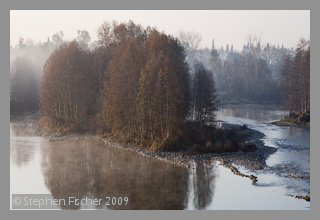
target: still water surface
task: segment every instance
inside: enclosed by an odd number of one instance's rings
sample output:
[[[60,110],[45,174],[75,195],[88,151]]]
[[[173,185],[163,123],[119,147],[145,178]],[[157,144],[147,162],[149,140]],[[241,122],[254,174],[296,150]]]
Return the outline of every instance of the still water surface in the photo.
[[[181,168],[149,158],[143,157],[136,153],[108,147],[101,141],[88,137],[75,140],[56,141],[51,142],[41,137],[27,136],[24,131],[25,127],[17,123],[10,123],[10,188],[11,194],[51,194],[53,198],[60,198],[65,195],[77,195],[90,196],[106,194],[130,194],[130,209],[195,209],[242,210],[265,209],[269,210],[310,209],[310,203],[287,196],[292,192],[298,192],[303,193],[310,190],[310,184],[307,180],[298,184],[281,175],[278,167],[289,164],[294,165],[295,169],[306,171],[310,170],[309,162],[310,136],[306,137],[308,130],[274,127],[266,122],[279,119],[287,112],[271,109],[268,113],[256,106],[255,113],[250,110],[254,108],[246,106],[241,109],[227,106],[218,113],[218,119],[233,123],[244,123],[248,126],[264,132],[267,136],[265,142],[279,149],[277,153],[271,156],[268,161],[269,169],[255,174],[259,179],[256,185],[252,185],[250,179],[234,175],[230,170],[219,165],[216,161],[210,160],[193,163],[193,169]],[[62,206],[58,209],[81,209],[81,206]],[[97,209],[103,207],[91,207]]]

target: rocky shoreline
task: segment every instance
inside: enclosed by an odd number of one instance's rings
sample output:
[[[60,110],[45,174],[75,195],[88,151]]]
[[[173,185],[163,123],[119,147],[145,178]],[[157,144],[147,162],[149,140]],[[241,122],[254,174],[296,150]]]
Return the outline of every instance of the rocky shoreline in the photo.
[[[262,139],[264,135],[260,131],[251,130],[250,134],[241,140],[241,142],[249,142],[254,143],[257,147],[256,151],[252,152],[212,153],[199,153],[194,151],[192,145],[181,151],[171,152],[166,152],[150,150],[139,146],[119,143],[96,135],[88,134],[59,134],[47,131],[37,124],[38,118],[38,113],[33,113],[14,118],[10,121],[15,122],[22,122],[27,129],[26,130],[31,134],[48,138],[49,142],[58,141],[62,141],[66,139],[76,139],[81,138],[84,136],[88,136],[99,139],[104,142],[108,146],[118,148],[124,150],[133,151],[138,153],[142,156],[155,159],[178,166],[186,168],[192,168],[192,163],[195,161],[212,159],[220,162],[221,165],[231,170],[234,174],[251,179],[253,184],[257,182],[258,178],[253,175],[246,175],[238,171],[237,166],[241,166],[251,171],[263,169],[266,165],[266,160],[269,155],[273,154],[277,149],[270,147],[264,145]],[[236,129],[241,127],[241,126],[222,123],[223,128]]]
[[[264,138],[264,134],[258,131],[250,129],[250,134],[244,137],[240,142],[249,142],[256,145],[256,150],[253,152],[243,152],[221,153],[199,153],[194,151],[192,145],[181,151],[171,152],[166,152],[150,150],[139,146],[119,143],[97,135],[87,134],[59,134],[46,131],[42,129],[42,127],[37,124],[37,113],[26,117],[15,118],[12,122],[21,122],[27,126],[27,130],[31,134],[48,138],[50,142],[55,141],[62,141],[68,139],[77,139],[86,136],[99,139],[105,143],[108,147],[112,147],[120,149],[139,153],[141,156],[155,159],[181,167],[186,168],[193,168],[192,165],[194,161],[209,160],[215,160],[220,162],[220,165],[230,169],[234,174],[243,177],[249,178],[254,185],[258,180],[258,177],[251,175],[241,173],[237,167],[244,167],[246,170],[254,172],[266,168],[266,159],[278,150],[276,148],[265,146],[262,140]],[[223,123],[221,127],[233,129],[237,129],[242,126]],[[295,198],[304,199],[310,202],[310,196],[289,195]],[[292,177],[296,177],[293,174]]]
[[[276,149],[264,146],[260,139],[251,140],[257,144],[257,151],[248,153],[239,152],[229,153],[208,153],[202,154],[194,152],[191,147],[182,151],[172,152],[167,152],[155,151],[139,147],[134,145],[122,144],[100,137],[99,139],[103,141],[107,146],[135,152],[139,153],[142,156],[152,158],[168,163],[178,166],[186,168],[192,168],[192,163],[195,161],[212,159],[220,162],[220,165],[230,169],[234,174],[244,177],[250,178],[253,184],[257,182],[257,178],[253,175],[247,175],[240,173],[235,166],[238,165],[244,166],[248,169],[254,171],[258,169],[263,169],[266,165],[265,161],[268,156],[276,151]],[[255,134],[256,139],[261,137],[261,134]]]
[[[207,153],[201,154],[193,151],[192,146],[182,151],[172,152],[167,152],[155,151],[128,144],[123,144],[101,137],[96,137],[105,143],[108,147],[112,147],[120,149],[139,153],[141,156],[155,159],[181,167],[193,169],[192,163],[196,161],[207,160],[212,160],[219,161],[221,165],[231,170],[232,173],[239,176],[249,178],[254,185],[258,180],[258,177],[251,175],[241,173],[237,167],[243,167],[249,171],[254,172],[260,170],[267,169],[266,160],[269,156],[277,151],[276,148],[265,146],[262,140],[265,134],[255,130],[251,130],[252,132],[250,136],[246,137],[246,140],[241,141],[250,141],[257,145],[257,151],[244,153],[245,152],[221,153]],[[303,174],[289,174],[287,175],[293,178],[310,178],[310,173],[305,173]],[[299,199],[303,199],[310,203],[310,195],[290,195],[289,196]],[[239,125],[223,124],[222,126],[226,128],[233,128],[240,127]]]

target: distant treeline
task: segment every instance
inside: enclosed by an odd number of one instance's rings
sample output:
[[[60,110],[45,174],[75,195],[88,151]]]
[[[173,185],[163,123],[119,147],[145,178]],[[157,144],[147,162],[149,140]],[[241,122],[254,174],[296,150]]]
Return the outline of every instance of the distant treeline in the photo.
[[[195,33],[190,33],[180,32],[180,38],[187,51],[187,61],[191,67],[194,62],[199,60],[204,63],[205,67],[213,72],[217,86],[217,94],[222,103],[273,103],[280,103],[282,98],[280,90],[281,86],[280,82],[281,76],[281,64],[283,55],[295,55],[293,48],[289,49],[282,46],[274,46],[268,43],[265,46],[261,45],[261,41],[257,36],[251,35],[248,36],[248,43],[244,45],[241,51],[234,50],[232,45],[227,44],[225,48],[216,48],[213,40],[211,49],[206,48],[202,49],[198,48],[198,43],[202,38]]]
[[[37,79],[36,68],[33,64],[28,58],[24,57],[18,57],[11,63],[10,86],[10,114],[20,114],[26,111],[38,111],[39,98],[38,93],[39,79]]]
[[[217,81],[219,96],[222,100],[226,100],[225,102],[236,100],[236,102],[240,102],[243,100],[257,103],[264,102],[279,102],[281,101],[279,80],[272,78],[270,64],[265,60],[261,58],[261,51],[260,44],[251,43],[250,46],[245,47],[242,53],[229,52],[224,60],[221,59],[217,50],[213,48],[210,55],[210,62],[211,68],[215,75]],[[265,49],[272,50],[268,45]]]
[[[199,48],[199,44],[201,40],[201,36],[193,32],[188,33],[181,31],[179,34],[179,39],[184,46],[187,53],[187,61],[190,67],[196,62],[200,61],[209,69],[213,72],[217,87],[217,95],[222,103],[278,103],[283,102],[285,109],[292,111],[297,111],[308,112],[310,109],[310,41],[301,39],[296,49],[276,46],[270,44],[262,45],[260,38],[255,35],[248,35],[247,40],[249,41],[243,47],[241,51],[234,50],[232,45],[227,44],[225,48],[216,48],[213,40],[211,49],[206,48],[204,49]]]
[[[194,67],[194,75],[190,77],[184,49],[178,39],[160,32],[153,28],[144,28],[131,22],[127,23],[110,23],[106,22],[101,25],[98,32],[99,46],[92,51],[82,47],[77,41],[63,44],[53,51],[44,66],[44,74],[41,81],[39,93],[40,97],[40,124],[45,127],[59,132],[80,131],[92,131],[105,134],[123,141],[132,141],[145,144],[155,149],[173,148],[183,134],[188,118],[194,122],[194,126],[201,132],[205,126],[214,121],[214,115],[217,105],[215,93],[215,82],[212,73],[199,62]]]

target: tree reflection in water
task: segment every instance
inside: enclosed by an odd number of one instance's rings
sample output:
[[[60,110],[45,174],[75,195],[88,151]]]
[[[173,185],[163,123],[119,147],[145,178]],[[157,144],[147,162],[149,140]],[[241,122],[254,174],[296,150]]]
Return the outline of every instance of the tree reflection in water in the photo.
[[[38,140],[34,140],[34,136],[32,139],[30,136],[26,131],[26,126],[27,128],[28,124],[16,123],[10,123],[10,138],[15,138],[19,137],[19,139],[12,141],[10,141],[10,154],[11,160],[15,163],[17,167],[22,167],[28,165],[28,163],[32,160],[33,160],[36,148],[37,147],[42,143],[37,142],[39,141]]]
[[[64,198],[68,196],[76,195],[80,200],[79,196],[90,196],[94,198],[99,195],[112,194],[130,194],[130,209],[174,209],[178,210],[187,208],[188,196],[188,170],[168,164],[149,158],[142,157],[138,154],[105,146],[101,141],[90,138],[84,138],[76,140],[70,140],[51,142],[46,142],[50,146],[42,148],[42,168],[46,185],[55,199]],[[62,206],[61,209],[81,209],[79,205]],[[104,207],[92,207],[95,208],[106,208]]]
[[[191,178],[191,182],[193,190],[192,189],[193,204],[196,210],[197,209],[206,209],[213,199],[215,187],[215,179],[217,176],[217,165],[211,161],[196,161],[193,165],[194,170],[193,168],[191,172],[190,171]]]

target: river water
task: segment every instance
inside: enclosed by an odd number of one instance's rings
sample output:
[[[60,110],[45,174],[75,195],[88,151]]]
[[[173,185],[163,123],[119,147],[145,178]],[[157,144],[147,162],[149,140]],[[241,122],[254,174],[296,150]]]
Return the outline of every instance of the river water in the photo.
[[[280,119],[287,113],[274,106],[245,106],[225,106],[217,114],[217,119],[236,124],[245,124],[249,127],[263,132],[266,136],[264,140],[267,145],[278,148],[277,152],[269,157],[266,169],[254,173],[250,171],[240,167],[241,172],[258,176],[258,182],[253,186],[250,179],[234,175],[231,171],[212,160],[201,161],[194,163],[190,169],[182,168],[153,159],[144,157],[134,152],[108,147],[102,142],[94,138],[86,137],[75,140],[53,141],[40,137],[26,135],[26,126],[19,123],[10,123],[10,194],[51,194],[53,198],[59,198],[66,195],[77,195],[94,197],[95,195],[114,194],[130,194],[130,209],[192,209],[227,210],[293,210],[310,209],[310,202],[288,196],[290,194],[305,195],[310,193],[310,183],[309,178],[295,178],[288,176],[289,173],[304,174],[310,172],[310,133],[309,129],[272,126],[269,122]],[[88,208],[79,205],[67,206],[60,205],[56,209],[77,209]],[[90,207],[94,209],[100,209],[106,207]]]

